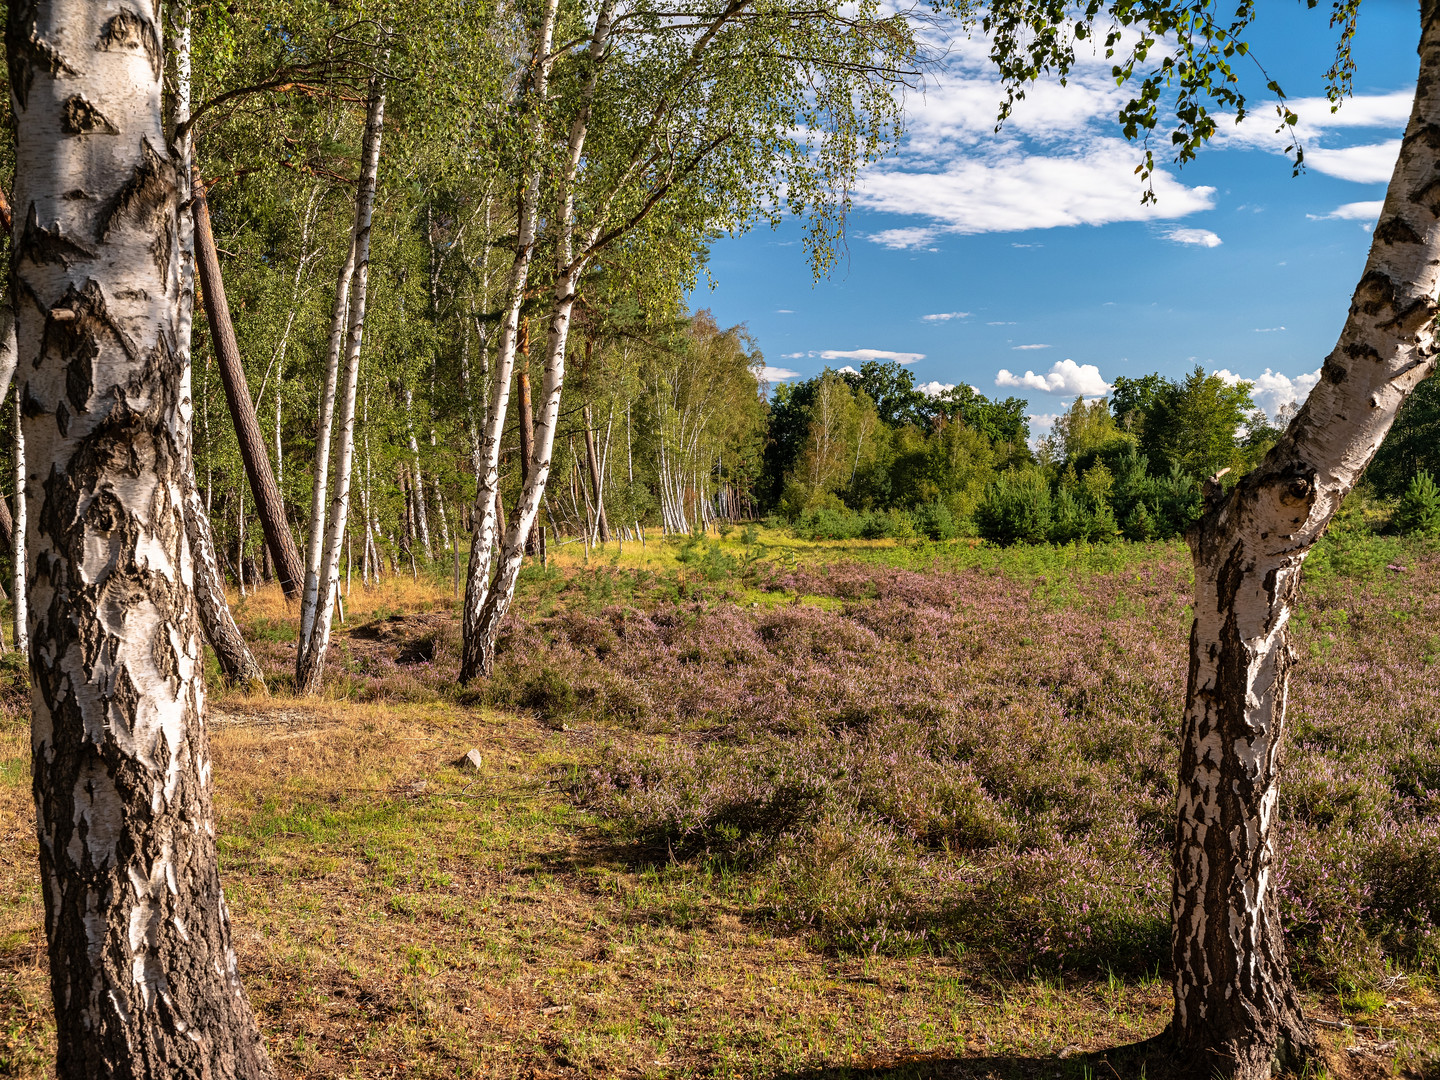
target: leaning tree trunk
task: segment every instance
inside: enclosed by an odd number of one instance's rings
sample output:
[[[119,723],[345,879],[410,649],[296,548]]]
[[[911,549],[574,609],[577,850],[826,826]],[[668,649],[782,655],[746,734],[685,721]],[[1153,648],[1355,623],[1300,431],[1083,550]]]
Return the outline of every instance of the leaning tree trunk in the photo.
[[[1320,381],[1275,449],[1224,498],[1212,491],[1205,514],[1188,536],[1196,565],[1190,671],[1183,724],[1174,866],[1172,949],[1175,971],[1175,1011],[1170,1032],[1198,1074],[1257,1080],[1270,1077],[1273,1060],[1303,1060],[1315,1046],[1289,975],[1273,883],[1275,821],[1287,680],[1293,662],[1288,623],[1303,561],[1385,437],[1404,398],[1435,369],[1435,321],[1440,290],[1440,44],[1436,0],[1426,0],[1423,10],[1419,90],[1368,259],[1337,347],[1324,362]]]
[[[592,489],[594,494],[595,512],[597,518],[599,539],[601,543],[608,543],[610,537],[608,521],[604,506],[601,467],[597,452],[591,406],[587,403],[583,410],[585,429],[586,456]],[[587,342],[587,357],[589,350],[589,342]]]
[[[197,172],[194,176],[192,206],[197,262],[213,347],[234,424],[240,453],[256,504],[257,515],[273,557],[282,589],[287,599],[299,597],[303,583],[303,569],[298,549],[286,520],[282,498],[271,468],[265,442],[250,396],[228,308],[219,262],[213,239],[204,185]]]
[[[113,6],[77,0],[36,0],[10,6],[7,43],[15,108],[19,219],[13,269],[22,304],[18,332],[28,470],[33,786],[57,1045],[56,1075],[63,1079],[188,1077],[255,1080],[274,1076],[240,982],[217,865],[199,635],[183,519],[186,432],[180,405],[189,392],[176,340],[182,295],[181,216],[188,180],[168,153],[161,117],[161,39],[149,5]]]

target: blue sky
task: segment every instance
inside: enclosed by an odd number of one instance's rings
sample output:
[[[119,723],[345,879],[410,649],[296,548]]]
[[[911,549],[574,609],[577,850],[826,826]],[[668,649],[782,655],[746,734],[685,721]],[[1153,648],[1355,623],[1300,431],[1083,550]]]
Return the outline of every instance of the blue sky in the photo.
[[[1357,36],[1355,95],[1333,116],[1323,97],[1323,77],[1335,54],[1326,0],[1311,12],[1301,0],[1261,0],[1262,18],[1251,34],[1253,54],[1280,83],[1298,110],[1309,169],[1293,179],[1259,70],[1249,71],[1252,120],[1227,125],[1195,163],[1157,177],[1158,206],[1143,208],[1134,171],[1141,151],[1121,138],[1113,118],[1122,98],[1102,57],[1088,62],[1069,87],[1037,87],[997,136],[991,131],[1000,94],[984,60],[985,42],[956,39],[941,72],[907,102],[908,134],[895,156],[863,173],[840,264],[816,285],[794,224],[720,241],[710,257],[715,289],[697,289],[691,305],[710,308],[722,326],[745,322],[757,338],[775,379],[807,376],[878,354],[907,361],[920,383],[970,383],[989,395],[1027,397],[1036,435],[1078,394],[1100,395],[1116,375],[1182,374],[1195,365],[1257,381],[1257,401],[1269,411],[1306,393],[1338,334],[1365,258],[1414,87],[1419,22],[1415,0],[1365,0]]]

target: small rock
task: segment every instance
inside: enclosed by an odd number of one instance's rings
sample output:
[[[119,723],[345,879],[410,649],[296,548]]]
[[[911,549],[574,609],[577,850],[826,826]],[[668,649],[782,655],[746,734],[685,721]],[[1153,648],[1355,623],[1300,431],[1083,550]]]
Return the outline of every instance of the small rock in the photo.
[[[482,757],[478,749],[472,748],[457,762],[457,766],[463,771],[467,771],[480,772],[482,765]]]

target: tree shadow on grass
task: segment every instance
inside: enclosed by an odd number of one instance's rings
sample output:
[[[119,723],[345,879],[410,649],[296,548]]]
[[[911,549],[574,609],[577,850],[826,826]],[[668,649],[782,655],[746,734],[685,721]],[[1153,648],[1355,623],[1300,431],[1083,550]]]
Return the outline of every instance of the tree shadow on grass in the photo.
[[[883,1065],[813,1068],[778,1075],[775,1080],[956,1080],[1188,1080],[1194,1072],[1174,1056],[1162,1035],[1145,1041],[1083,1054],[1077,1053],[1045,1055],[997,1055],[916,1057]]]

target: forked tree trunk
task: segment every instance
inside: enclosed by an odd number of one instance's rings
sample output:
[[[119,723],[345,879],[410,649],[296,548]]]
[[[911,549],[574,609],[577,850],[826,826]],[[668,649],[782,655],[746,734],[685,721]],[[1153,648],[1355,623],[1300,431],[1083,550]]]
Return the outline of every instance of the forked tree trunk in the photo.
[[[542,168],[538,145],[543,133],[549,73],[554,60],[552,46],[559,0],[545,0],[531,55],[531,72],[521,104],[528,109],[529,133],[537,143],[532,159],[528,161],[520,196],[515,250],[507,283],[504,319],[480,440],[481,456],[473,514],[474,524],[462,611],[462,643],[474,642],[490,585],[493,548],[497,541],[496,520],[500,484],[499,458],[507,414],[512,373],[523,330],[521,316],[532,256],[536,245]],[[460,679],[464,683],[478,671],[476,653],[463,643]]]
[[[594,499],[595,514],[598,520],[599,541],[607,544],[610,538],[608,521],[604,506],[601,465],[597,453],[592,412],[588,402],[584,407],[583,414],[585,429],[586,456]],[[587,340],[587,359],[589,355],[590,344]]]
[[[1365,269],[1337,346],[1324,363],[1320,381],[1274,450],[1224,498],[1215,494],[1189,537],[1195,563],[1195,610],[1177,800],[1172,933],[1176,1005],[1170,1032],[1198,1075],[1260,1080],[1270,1077],[1274,1059],[1297,1065],[1316,1045],[1290,978],[1272,880],[1276,810],[1287,680],[1293,662],[1288,623],[1303,561],[1385,437],[1405,397],[1435,369],[1435,321],[1440,290],[1440,23],[1436,0],[1426,0],[1422,12],[1421,64],[1417,96]]]
[[[134,8],[70,0],[38,0],[10,7],[7,43],[16,113],[19,231],[13,267],[22,304],[18,328],[28,465],[33,784],[57,1043],[57,1075],[63,1080],[186,1076],[252,1080],[274,1077],[239,979],[217,865],[199,637],[183,508],[187,437],[180,404],[189,391],[176,341],[182,296],[180,217],[188,180],[168,153],[161,115],[161,37],[147,4]]]
[[[297,692],[316,695],[321,689],[331,630],[331,622],[339,597],[339,563],[348,517],[354,446],[354,434],[359,367],[366,307],[370,243],[385,106],[385,79],[377,73],[371,77],[354,232],[354,272],[349,303],[349,324],[339,412],[340,420],[333,495],[322,565],[321,597],[305,649],[297,651]]]
[[[292,599],[300,595],[303,583],[303,570],[297,546],[286,521],[283,502],[270,465],[265,443],[247,386],[244,370],[230,317],[218,258],[214,244],[204,186],[197,172],[194,176],[192,206],[197,263],[213,347],[232,417],[242,460],[255,499],[257,516],[273,556],[284,595]]]

